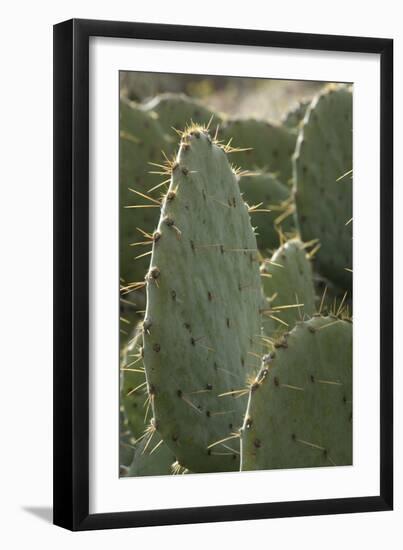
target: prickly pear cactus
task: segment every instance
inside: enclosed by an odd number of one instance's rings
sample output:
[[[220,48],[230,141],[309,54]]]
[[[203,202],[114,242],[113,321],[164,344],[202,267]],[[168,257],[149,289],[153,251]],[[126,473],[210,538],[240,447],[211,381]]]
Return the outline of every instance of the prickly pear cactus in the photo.
[[[317,237],[322,245],[316,257],[316,264],[318,271],[344,289],[351,287],[352,249],[352,132],[352,90],[346,86],[330,87],[315,98],[309,107],[298,137],[294,161],[295,198],[297,214],[297,221],[302,239],[308,241]]]
[[[145,194],[160,181],[150,172],[161,170],[148,163],[161,163],[162,150],[168,155],[173,151],[175,144],[172,130],[171,135],[165,134],[156,120],[148,113],[131,104],[121,101],[120,106],[120,142],[119,146],[120,166],[119,178],[120,182],[120,276],[124,283],[129,283],[142,280],[146,272],[149,261],[148,257],[134,259],[145,251],[143,247],[129,245],[144,240],[143,235],[136,229],[151,233],[156,226],[159,216],[159,207],[157,203],[151,203],[145,199],[139,200],[139,195],[129,190],[132,189]]]
[[[291,239],[280,247],[271,258],[264,261],[260,268],[262,277],[264,291],[267,298],[266,315],[277,323],[276,329],[288,330],[292,328],[297,321],[312,316],[316,309],[315,302],[315,292],[311,264],[308,258],[306,246],[299,239]]]
[[[234,164],[239,165],[244,169],[270,172],[276,175],[280,182],[286,185],[290,183],[292,175],[292,165],[291,161],[294,151],[296,138],[294,134],[284,127],[253,119],[247,120],[236,120],[228,121],[220,131],[219,136],[225,143],[231,140],[231,146],[246,150],[233,153],[231,160]]]
[[[241,426],[246,403],[243,395],[247,376],[258,368],[260,345],[260,316],[259,311],[261,290],[256,241],[251,225],[247,206],[242,200],[236,178],[221,147],[214,143],[204,128],[194,127],[184,132],[176,161],[172,166],[172,180],[163,204],[160,221],[155,235],[150,267],[147,277],[147,307],[144,324],[144,362],[156,429],[184,467],[197,472],[239,470],[239,437],[232,434]]]
[[[261,251],[276,249],[279,243],[279,230],[283,233],[292,233],[295,229],[292,204],[290,200],[290,195],[289,188],[280,183],[276,177],[272,174],[266,173],[259,173],[255,175],[245,176],[241,176],[239,180],[240,189],[244,199],[250,207],[255,207],[251,212],[252,225],[256,228],[255,230],[258,246]]]
[[[343,465],[352,464],[352,324],[346,321],[330,317],[315,317],[308,321],[299,323],[274,351],[263,358],[261,370],[250,388],[249,401],[241,434],[241,470],[248,470]]]
[[[172,133],[172,128],[181,129],[192,123],[202,125],[206,125],[210,122],[215,127],[221,120],[220,114],[215,113],[196,101],[189,98],[183,94],[162,94],[154,99],[145,106],[146,110],[155,114],[160,125],[168,133]]]

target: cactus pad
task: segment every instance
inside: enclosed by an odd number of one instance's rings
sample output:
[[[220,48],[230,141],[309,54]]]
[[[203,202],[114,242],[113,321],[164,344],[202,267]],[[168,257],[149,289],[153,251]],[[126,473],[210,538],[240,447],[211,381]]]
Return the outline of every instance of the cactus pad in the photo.
[[[159,95],[145,106],[147,111],[155,113],[159,124],[167,133],[171,133],[172,128],[179,129],[183,128],[192,123],[203,125],[207,125],[212,118],[212,123],[217,124],[221,120],[219,116],[198,102],[189,98],[183,94],[168,94]]]
[[[258,246],[260,250],[272,250],[278,247],[279,241],[279,228],[284,233],[291,233],[294,229],[294,220],[292,215],[287,216],[287,209],[292,214],[291,209],[289,188],[280,183],[274,175],[270,174],[261,173],[256,175],[246,176],[241,176],[239,182],[240,188],[244,199],[251,207],[257,205],[256,212],[251,212],[252,225],[256,228],[256,235]]]
[[[203,128],[194,127],[183,135],[169,190],[164,201],[147,279],[147,307],[144,324],[144,361],[156,428],[182,465],[195,472],[239,470],[239,439],[230,434],[241,426],[246,403],[245,399],[229,392],[245,386],[247,376],[256,371],[260,346],[260,317],[259,310],[261,291],[256,240],[251,226],[248,209],[241,197],[237,180],[227,160],[224,150],[214,142]],[[222,444],[216,442],[229,436],[235,438]]]
[[[248,407],[241,433],[241,469],[246,470],[347,465],[352,464],[352,326],[349,322],[330,317],[315,317],[308,321],[299,323],[272,354],[264,357],[262,367],[250,390]]]
[[[298,224],[302,238],[307,241],[318,238],[321,244],[315,264],[320,273],[344,289],[351,287],[351,273],[346,270],[352,268],[352,175],[352,94],[349,88],[343,86],[328,89],[314,99],[306,114],[298,139],[294,159],[295,198]]]
[[[146,476],[150,475],[155,476],[172,474],[172,466],[175,462],[175,456],[165,443],[158,437],[153,438],[149,436],[140,440],[135,446],[133,460],[129,469],[128,476]]]
[[[292,165],[291,161],[295,147],[296,135],[284,127],[273,125],[267,122],[251,119],[247,120],[236,120],[228,121],[226,125],[221,130],[219,135],[223,142],[227,142],[232,139],[231,144],[233,147],[250,150],[235,152],[231,157],[232,161],[244,169],[253,170],[260,169],[258,170],[274,173],[283,184],[287,185],[292,177]]]
[[[311,101],[302,101],[289,111],[287,112],[282,121],[282,124],[286,127],[290,129],[296,129],[299,127],[303,120],[310,102]]]
[[[311,265],[307,257],[307,253],[303,243],[297,239],[292,239],[281,246],[274,254],[270,260],[265,260],[261,267],[261,271],[264,291],[267,298],[267,315],[272,316],[272,319],[279,319],[291,329],[297,321],[313,315],[316,309],[315,304],[315,292]],[[284,330],[285,326],[280,322],[278,327]],[[289,307],[297,304],[302,304],[297,307]]]
[[[119,412],[119,462],[121,469],[121,474],[124,475],[128,473],[128,467],[131,463],[133,459],[134,449],[134,439],[131,433],[128,423],[127,419],[124,414],[124,413],[121,409]]]
[[[146,401],[147,397],[146,386],[146,380],[142,356],[142,339],[140,331],[129,343],[124,349],[121,364],[121,403],[130,431],[136,440],[142,435],[146,426]]]

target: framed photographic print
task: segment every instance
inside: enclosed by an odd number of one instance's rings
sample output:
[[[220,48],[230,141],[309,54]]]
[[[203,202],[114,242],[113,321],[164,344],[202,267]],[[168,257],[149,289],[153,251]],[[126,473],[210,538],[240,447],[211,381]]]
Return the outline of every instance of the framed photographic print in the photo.
[[[392,162],[393,41],[388,39],[333,36],[72,19],[54,26],[54,524],[78,530],[388,510],[393,506],[392,238],[393,173]]]

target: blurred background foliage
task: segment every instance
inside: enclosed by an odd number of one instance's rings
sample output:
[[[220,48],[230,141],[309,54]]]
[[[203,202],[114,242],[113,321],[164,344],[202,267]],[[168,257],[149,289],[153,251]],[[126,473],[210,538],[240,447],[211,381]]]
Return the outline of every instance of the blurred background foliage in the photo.
[[[183,93],[192,98],[196,99],[212,110],[224,113],[230,117],[243,118],[256,118],[279,122],[287,111],[297,106],[299,102],[310,99],[324,86],[323,82],[266,79],[256,78],[197,75],[127,72],[121,71],[120,76],[120,89],[121,97],[136,102],[146,102],[159,94],[168,92],[177,93]]]

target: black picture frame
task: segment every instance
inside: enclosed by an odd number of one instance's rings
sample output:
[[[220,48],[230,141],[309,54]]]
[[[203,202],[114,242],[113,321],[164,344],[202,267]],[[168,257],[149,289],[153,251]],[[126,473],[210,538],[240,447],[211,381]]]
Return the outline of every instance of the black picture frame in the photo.
[[[74,19],[54,25],[54,524],[72,530],[84,530],[269,518],[391,510],[393,506],[393,241],[393,39],[321,35],[281,32]],[[380,277],[381,284],[380,309],[380,493],[372,496],[335,499],[235,505],[95,514],[89,512],[89,226],[89,39],[93,36],[221,44],[367,53],[379,54],[381,59],[380,176],[380,205],[381,223]]]

